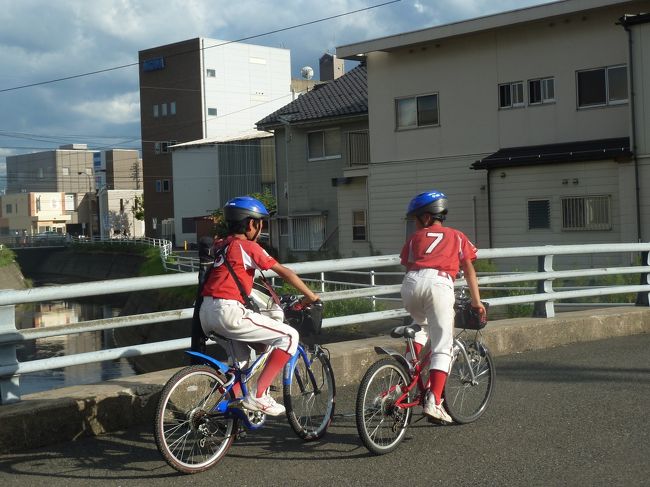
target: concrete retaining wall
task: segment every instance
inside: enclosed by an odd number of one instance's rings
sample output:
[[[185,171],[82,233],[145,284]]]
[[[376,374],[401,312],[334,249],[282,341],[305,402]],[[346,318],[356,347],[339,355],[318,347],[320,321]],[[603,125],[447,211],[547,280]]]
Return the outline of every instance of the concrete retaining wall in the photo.
[[[79,437],[124,429],[143,422],[152,424],[160,390],[175,370],[166,370],[94,385],[69,387],[25,396],[20,403],[0,406],[0,453],[24,450],[63,441],[73,441]],[[650,332],[650,308],[609,308],[600,310],[564,313],[553,319],[511,319],[492,322],[483,332],[486,343],[495,356],[524,351],[548,348],[571,343]],[[402,351],[403,345],[400,340],[388,338],[372,338],[328,345],[338,387],[357,384],[368,366],[377,359],[373,346],[382,345]]]

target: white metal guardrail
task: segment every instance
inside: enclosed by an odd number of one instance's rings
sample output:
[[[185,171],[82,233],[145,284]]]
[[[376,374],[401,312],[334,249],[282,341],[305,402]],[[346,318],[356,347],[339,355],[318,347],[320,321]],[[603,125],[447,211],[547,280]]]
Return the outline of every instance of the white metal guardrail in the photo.
[[[121,358],[182,349],[190,347],[190,338],[186,338],[24,362],[17,362],[15,350],[17,344],[33,339],[134,326],[150,323],[163,323],[192,317],[192,308],[112,318],[44,328],[17,330],[15,326],[15,306],[20,304],[175,287],[196,285],[198,276],[194,271],[175,274],[84,283],[20,290],[0,290],[0,404],[19,401],[19,375],[34,372]],[[481,287],[499,284],[534,281],[538,283],[538,291],[530,294],[485,299],[492,307],[520,303],[542,303],[542,313],[549,317],[555,316],[555,301],[579,297],[600,296],[624,293],[637,293],[640,303],[647,305],[650,294],[650,262],[648,258],[650,244],[629,244],[546,246],[518,248],[485,249],[479,251],[479,259],[494,260],[517,257],[538,259],[538,271],[518,273],[506,272],[479,277]],[[389,255],[288,264],[299,275],[319,275],[324,279],[325,272],[369,270],[390,267],[399,268],[399,256]],[[553,270],[554,256],[601,254],[630,254],[624,261],[633,262],[633,256],[642,255],[639,265],[565,270]],[[585,289],[553,289],[555,279],[613,275],[640,274],[639,285],[616,285]],[[354,298],[391,295],[399,294],[400,284],[374,285],[337,291],[320,292],[324,302]],[[403,317],[407,315],[404,309],[392,309],[323,319],[324,328]],[[270,271],[266,277],[275,277]],[[461,279],[456,285],[465,284]]]

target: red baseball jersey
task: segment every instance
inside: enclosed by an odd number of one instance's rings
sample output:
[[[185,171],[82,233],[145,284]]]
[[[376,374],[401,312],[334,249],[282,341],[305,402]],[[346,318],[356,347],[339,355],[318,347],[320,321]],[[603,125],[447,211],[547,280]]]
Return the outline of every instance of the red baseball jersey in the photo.
[[[266,252],[260,245],[255,242],[230,236],[220,241],[215,244],[215,252],[222,248],[227,247],[225,256],[239,279],[247,295],[251,293],[256,269],[263,270],[270,269],[278,262]],[[237,285],[221,257],[216,260],[206,282],[202,292],[202,296],[211,296],[217,298],[236,300],[245,304],[240,291]]]
[[[402,265],[406,266],[408,271],[426,268],[431,268],[446,272],[453,277],[457,275],[461,261],[468,259],[472,261],[476,259],[476,248],[463,233],[455,229],[438,225],[434,225],[415,232],[407,241],[400,254]]]

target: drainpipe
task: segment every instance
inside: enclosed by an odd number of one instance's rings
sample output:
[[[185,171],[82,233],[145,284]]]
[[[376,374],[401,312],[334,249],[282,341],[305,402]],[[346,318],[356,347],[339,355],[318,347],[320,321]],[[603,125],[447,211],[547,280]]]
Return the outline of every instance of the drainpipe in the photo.
[[[627,16],[624,16],[619,19],[621,24],[627,33],[628,37],[628,56],[629,60],[628,69],[628,84],[630,104],[630,115],[631,119],[630,130],[630,150],[631,150],[634,164],[635,182],[636,213],[637,227],[637,241],[641,242],[642,235],[641,230],[640,190],[639,177],[639,171],[636,146],[636,127],[635,114],[634,91],[633,49],[633,44],[632,33],[627,23]]]
[[[487,196],[488,225],[488,242],[489,244],[488,249],[493,247],[492,237],[493,233],[492,228],[492,224],[491,201],[491,184],[490,186],[491,177],[490,179],[491,172],[489,168],[487,170],[487,182],[486,186]]]
[[[289,187],[289,165],[288,148],[288,144],[290,140],[290,123],[289,119],[285,116],[279,115],[278,119],[282,124],[284,128],[284,137],[285,147],[284,151],[285,153],[285,180],[284,185],[283,192],[286,198],[287,218],[287,225],[289,229],[290,240],[291,238],[292,230],[289,225],[290,206]]]

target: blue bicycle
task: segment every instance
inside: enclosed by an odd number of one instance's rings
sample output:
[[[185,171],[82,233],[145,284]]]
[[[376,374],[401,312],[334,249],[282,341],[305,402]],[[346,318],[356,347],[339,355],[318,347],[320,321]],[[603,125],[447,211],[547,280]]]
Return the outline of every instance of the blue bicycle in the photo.
[[[190,351],[186,352],[204,363],[185,367],[173,375],[162,390],[155,419],[155,440],[160,452],[168,464],[179,472],[188,474],[202,472],[214,466],[224,457],[236,437],[245,435],[246,429],[259,429],[265,424],[265,413],[243,409],[242,401],[249,393],[248,383],[263,366],[271,350],[266,350],[244,369],[235,361],[229,365],[203,353]],[[284,368],[282,382],[284,403],[289,424],[298,436],[306,441],[318,440],[325,434],[334,414],[335,402],[335,382],[328,350],[316,344],[307,345],[300,343],[296,352]],[[303,333],[306,327],[313,327],[315,321],[319,321],[322,304],[299,309],[294,304],[298,301],[292,296],[283,296],[281,302],[286,321]],[[225,343],[230,358],[235,356],[232,341],[219,336],[220,343]],[[239,384],[240,396],[236,397],[234,385]]]

